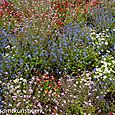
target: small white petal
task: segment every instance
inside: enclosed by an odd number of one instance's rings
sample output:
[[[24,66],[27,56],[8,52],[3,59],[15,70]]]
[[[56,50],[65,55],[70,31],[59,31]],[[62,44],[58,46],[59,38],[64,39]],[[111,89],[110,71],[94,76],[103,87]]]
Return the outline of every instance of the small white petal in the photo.
[[[108,45],[108,42],[105,42],[105,45]]]

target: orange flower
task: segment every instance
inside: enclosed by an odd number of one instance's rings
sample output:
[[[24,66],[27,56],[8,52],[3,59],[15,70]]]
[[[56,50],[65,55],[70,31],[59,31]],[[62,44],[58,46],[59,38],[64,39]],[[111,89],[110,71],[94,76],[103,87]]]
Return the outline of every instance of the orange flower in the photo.
[[[47,93],[49,92],[47,88],[44,92]]]
[[[86,14],[88,12],[89,4],[86,4],[84,11]]]
[[[44,83],[49,82],[49,80],[44,80]]]
[[[54,88],[53,87],[54,91],[58,90],[55,88]]]

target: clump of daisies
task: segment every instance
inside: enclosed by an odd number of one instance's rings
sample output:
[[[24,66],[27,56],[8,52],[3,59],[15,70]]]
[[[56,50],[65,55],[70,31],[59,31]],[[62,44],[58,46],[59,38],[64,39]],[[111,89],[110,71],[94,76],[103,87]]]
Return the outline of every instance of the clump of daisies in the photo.
[[[104,57],[104,55],[100,63],[100,67],[96,67],[95,70],[95,76],[93,77],[97,78],[102,77],[104,79],[108,78],[111,79],[112,79],[112,77],[114,74],[114,69],[115,61],[113,56],[111,55],[107,55],[109,56]]]
[[[109,45],[108,42],[109,34],[108,36],[107,31],[103,31],[99,33],[96,33],[96,31],[91,29],[91,33],[90,36],[93,41],[93,45],[96,46],[98,47],[96,48],[98,48],[103,45]]]

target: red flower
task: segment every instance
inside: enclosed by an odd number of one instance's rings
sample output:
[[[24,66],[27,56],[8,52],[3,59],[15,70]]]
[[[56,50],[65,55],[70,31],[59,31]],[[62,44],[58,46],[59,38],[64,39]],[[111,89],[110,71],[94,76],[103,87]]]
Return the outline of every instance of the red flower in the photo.
[[[4,16],[3,15],[3,11],[1,9],[0,11],[0,17]]]
[[[80,6],[77,2],[76,6],[79,7]]]
[[[57,4],[57,8],[61,9],[60,8],[60,4]]]
[[[115,115],[111,112],[109,113],[107,114],[109,115]]]
[[[65,24],[63,22],[59,21],[57,21],[58,26],[63,26]]]
[[[65,4],[66,7],[68,7],[68,1],[66,1]]]
[[[90,4],[90,6],[95,6],[99,4],[100,2],[97,0],[92,0]]]
[[[60,12],[64,12],[65,10],[62,8],[59,9]]]

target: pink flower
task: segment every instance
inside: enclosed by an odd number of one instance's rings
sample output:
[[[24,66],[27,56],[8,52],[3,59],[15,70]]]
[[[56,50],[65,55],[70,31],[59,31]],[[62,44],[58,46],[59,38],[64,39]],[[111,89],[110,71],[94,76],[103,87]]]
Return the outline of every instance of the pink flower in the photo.
[[[62,85],[60,81],[58,81],[58,86],[61,86]]]
[[[10,6],[10,5],[6,0],[2,0],[2,4],[5,6]]]
[[[36,82],[40,83],[38,82],[42,81],[38,78],[36,80]]]
[[[1,9],[4,7],[0,6],[0,10]]]

